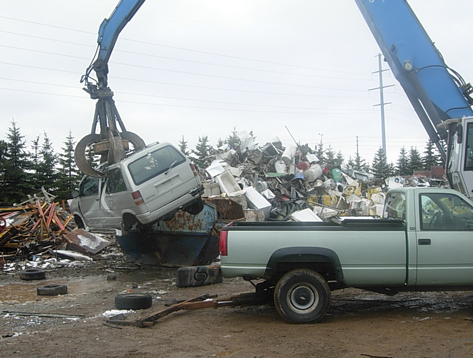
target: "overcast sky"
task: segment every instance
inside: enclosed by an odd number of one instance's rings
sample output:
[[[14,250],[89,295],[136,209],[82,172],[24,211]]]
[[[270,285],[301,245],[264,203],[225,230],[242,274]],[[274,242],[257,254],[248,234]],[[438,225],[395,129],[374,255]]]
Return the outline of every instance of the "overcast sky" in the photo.
[[[369,90],[378,87],[378,47],[354,0],[241,0],[237,1],[215,0],[147,0],[120,35],[109,63],[109,81],[120,114],[128,130],[137,133],[148,143],[157,141],[177,144],[183,136],[192,149],[200,136],[207,136],[213,146],[234,131],[252,131],[261,145],[278,136],[286,146],[294,143],[286,127],[297,141],[313,146],[321,141],[346,157],[355,157],[358,136],[360,154],[370,162],[381,144],[379,92]],[[70,131],[76,141],[91,132],[95,103],[82,88],[80,80],[93,57],[100,23],[112,13],[119,0],[5,0],[0,2],[0,110],[2,126],[0,140],[6,138],[13,119],[30,149],[31,141],[46,132],[58,153]],[[409,3],[450,66],[459,72],[469,83],[473,77],[471,62],[473,55],[472,28],[473,2],[454,0],[447,1],[411,0]],[[415,146],[423,153],[428,137],[393,75],[388,70],[384,75],[384,85],[396,84],[385,91],[386,113],[387,161],[396,162],[401,147]]]

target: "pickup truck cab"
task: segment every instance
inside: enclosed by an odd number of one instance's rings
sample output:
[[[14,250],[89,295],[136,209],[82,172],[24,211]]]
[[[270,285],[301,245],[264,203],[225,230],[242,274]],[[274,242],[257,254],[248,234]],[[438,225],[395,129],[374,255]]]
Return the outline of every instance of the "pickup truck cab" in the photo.
[[[341,218],[336,222],[309,223],[305,222],[281,222],[235,223],[222,229],[220,237],[221,267],[223,277],[243,277],[248,280],[263,279],[256,287],[258,292],[271,292],[278,312],[287,321],[293,323],[306,323],[320,321],[330,308],[331,290],[353,287],[389,294],[394,294],[401,291],[454,290],[473,290],[473,203],[463,195],[451,189],[417,188],[401,188],[387,192],[385,203],[383,219]]]
[[[170,219],[176,211],[183,209],[194,215],[200,212],[204,206],[201,197],[203,190],[198,174],[190,160],[174,146],[168,143],[155,143],[133,153],[117,163],[101,168],[105,175],[101,178],[85,175],[80,183],[78,192],[73,193],[74,198],[71,202],[70,207],[76,223],[80,228],[99,229],[110,229],[129,230],[134,224],[143,225],[150,225],[162,219]]]

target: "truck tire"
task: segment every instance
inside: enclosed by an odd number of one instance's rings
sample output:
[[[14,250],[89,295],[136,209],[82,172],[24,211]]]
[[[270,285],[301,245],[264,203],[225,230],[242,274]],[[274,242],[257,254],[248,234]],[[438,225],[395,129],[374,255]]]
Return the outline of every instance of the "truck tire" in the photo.
[[[314,271],[307,269],[296,269],[285,274],[278,282],[275,287],[274,294],[274,301],[276,309],[283,319],[290,323],[312,323],[320,321],[329,310],[331,301],[331,291],[326,281],[321,275]]]

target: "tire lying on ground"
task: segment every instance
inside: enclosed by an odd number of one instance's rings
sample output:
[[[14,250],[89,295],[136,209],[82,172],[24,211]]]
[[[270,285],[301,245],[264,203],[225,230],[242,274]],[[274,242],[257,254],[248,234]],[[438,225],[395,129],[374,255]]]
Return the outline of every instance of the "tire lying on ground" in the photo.
[[[38,295],[47,296],[53,296],[67,294],[67,287],[66,285],[54,284],[51,284],[47,285],[41,286],[37,288],[37,293]]]
[[[130,309],[135,310],[144,309],[148,308],[152,306],[152,295],[145,293],[123,293],[125,294],[120,294],[115,297],[115,305],[117,309]]]
[[[27,269],[20,271],[19,277],[23,280],[38,280],[45,279],[45,271],[39,269],[35,269],[29,268],[31,269]]]

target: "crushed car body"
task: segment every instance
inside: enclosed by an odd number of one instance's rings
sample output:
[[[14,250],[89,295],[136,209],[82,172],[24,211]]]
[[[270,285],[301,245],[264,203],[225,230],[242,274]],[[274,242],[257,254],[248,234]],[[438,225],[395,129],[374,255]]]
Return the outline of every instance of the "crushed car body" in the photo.
[[[79,228],[129,230],[134,225],[150,225],[162,219],[171,219],[176,212],[182,209],[192,214],[197,214],[202,210],[203,204],[200,195],[204,191],[199,177],[191,161],[174,146],[168,143],[155,143],[133,153],[117,163],[100,168],[105,174],[103,178],[85,175],[80,183],[79,191],[72,194],[74,198],[70,203],[70,209]]]

